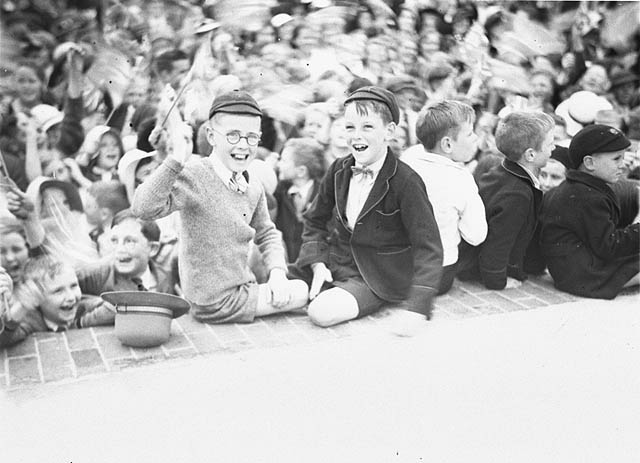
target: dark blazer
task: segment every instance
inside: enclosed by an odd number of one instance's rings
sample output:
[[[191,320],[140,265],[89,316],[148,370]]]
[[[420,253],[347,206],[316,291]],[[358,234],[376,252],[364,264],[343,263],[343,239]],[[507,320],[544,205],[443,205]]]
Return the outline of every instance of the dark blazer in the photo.
[[[546,194],[544,199],[540,217],[541,225],[541,248],[546,258],[549,270],[557,288],[580,296],[611,299],[617,295],[627,281],[640,271],[640,224],[634,224],[619,229],[620,209],[618,200],[614,192],[603,180],[581,171],[568,171],[566,181]]]
[[[295,262],[298,257],[302,242],[303,222],[298,219],[296,207],[292,198],[288,192],[292,184],[292,181],[281,181],[278,184],[274,193],[274,197],[278,206],[275,221],[275,225],[282,233],[285,246],[287,253],[288,262]],[[314,181],[308,200],[309,200],[307,207],[309,206],[317,194],[319,189],[320,181]]]
[[[475,247],[463,244],[460,248],[459,271],[460,275],[478,275],[488,289],[504,289],[508,276],[522,281],[526,279],[526,261],[532,261],[532,269],[537,273],[545,268],[537,243],[536,229],[539,208],[542,200],[542,191],[536,188],[526,171],[517,163],[505,158],[501,164],[494,167],[479,178],[478,183],[479,193],[485,206],[488,229],[487,239],[480,245]]]
[[[409,310],[430,315],[431,301],[437,291],[442,271],[442,247],[438,229],[424,184],[418,174],[388,151],[383,165],[359,216],[353,231],[349,229],[346,216],[346,205],[349,185],[355,160],[352,155],[334,161],[322,181],[317,196],[304,217],[304,229],[300,253],[296,266],[301,269],[313,263],[322,262],[331,270],[335,280],[340,281],[340,275],[350,275],[349,269],[344,270],[345,263],[354,262],[357,270],[371,290],[383,300],[394,303],[405,301],[404,305]]]

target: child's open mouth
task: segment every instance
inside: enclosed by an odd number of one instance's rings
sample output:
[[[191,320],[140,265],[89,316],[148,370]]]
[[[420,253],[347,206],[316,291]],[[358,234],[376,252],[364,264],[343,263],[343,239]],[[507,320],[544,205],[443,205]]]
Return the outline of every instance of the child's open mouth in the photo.
[[[234,160],[242,162],[247,160],[249,157],[249,153],[246,154],[232,153],[231,156]]]
[[[360,152],[361,152],[367,149],[368,147],[368,145],[362,144],[353,144],[352,146],[355,151]]]
[[[59,310],[65,312],[70,312],[74,309],[74,305],[64,305],[59,307]]]
[[[130,257],[121,257],[117,259],[120,264],[126,264],[131,262],[132,260],[132,258]]]

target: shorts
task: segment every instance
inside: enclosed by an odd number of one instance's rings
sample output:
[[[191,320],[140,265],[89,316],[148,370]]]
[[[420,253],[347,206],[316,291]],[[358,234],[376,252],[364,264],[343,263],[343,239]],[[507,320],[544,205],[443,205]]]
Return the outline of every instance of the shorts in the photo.
[[[192,308],[191,310],[195,319],[201,322],[211,324],[234,323],[250,323],[254,321],[257,307],[259,291],[259,285],[253,281],[233,288],[220,296],[211,304],[205,306],[191,303]]]
[[[366,284],[362,278],[354,277],[343,281],[334,282],[333,286],[344,290],[353,295],[357,302],[358,306],[358,318],[360,318],[372,314],[380,309],[385,305],[390,303],[378,297]]]

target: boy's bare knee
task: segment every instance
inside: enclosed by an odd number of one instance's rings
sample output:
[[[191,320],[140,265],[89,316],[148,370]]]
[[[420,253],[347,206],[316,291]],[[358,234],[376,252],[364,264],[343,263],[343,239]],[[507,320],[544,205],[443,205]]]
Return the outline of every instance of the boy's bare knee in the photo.
[[[309,305],[308,311],[308,315],[311,321],[316,325],[323,327],[328,327],[336,323],[332,319],[331,314],[322,303],[318,303],[318,299],[314,299]]]
[[[357,318],[359,311],[357,301],[351,294],[344,290],[339,288],[333,288],[319,294],[309,305],[308,314],[312,322],[317,325],[323,327],[327,327],[350,320]]]

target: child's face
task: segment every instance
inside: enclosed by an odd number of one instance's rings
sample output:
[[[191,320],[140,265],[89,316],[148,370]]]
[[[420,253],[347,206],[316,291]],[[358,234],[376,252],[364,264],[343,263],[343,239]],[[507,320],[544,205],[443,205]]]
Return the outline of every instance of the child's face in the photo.
[[[328,114],[326,114],[320,111],[310,111],[305,118],[305,123],[302,132],[304,136],[313,138],[323,144],[327,144],[328,140],[331,123],[331,119]]]
[[[241,138],[237,143],[233,144],[228,141],[227,137],[234,132],[239,134],[244,137],[254,134],[260,135],[260,117],[256,116],[219,113],[211,120],[211,127],[207,127],[207,140],[213,147],[213,155],[217,156],[224,165],[233,172],[241,173],[247,169],[252,160],[256,157],[258,146],[249,145],[246,138]]]
[[[539,178],[541,188],[544,193],[559,185],[566,179],[566,168],[562,163],[554,159],[550,159],[545,166],[541,168],[538,178]]]
[[[366,114],[360,115],[357,110],[355,102],[347,105],[345,112],[345,125],[347,137],[347,143],[353,155],[357,162],[363,165],[369,165],[377,161],[386,155],[388,142],[394,137],[396,125],[392,122],[385,125],[380,115],[369,109]]]
[[[34,70],[26,66],[18,68],[15,74],[15,89],[20,100],[26,103],[32,103],[38,101],[41,93],[42,83]]]
[[[64,214],[70,211],[69,201],[64,191],[58,188],[53,187],[49,187],[42,192],[41,218],[47,218],[53,216],[58,210]]]
[[[28,259],[28,248],[25,240],[19,233],[9,233],[0,236],[0,266],[4,268],[11,277],[14,284],[20,281],[23,273],[23,269]]]
[[[115,137],[109,134],[105,134],[101,139],[99,145],[99,151],[97,163],[97,166],[105,170],[110,170],[115,169],[120,158],[120,150],[119,145]]]
[[[83,208],[88,224],[95,226],[101,224],[101,219],[100,208],[95,198],[92,194],[88,192],[82,195]]]
[[[347,148],[346,134],[345,125],[345,121],[344,117],[339,117],[338,119],[334,120],[331,126],[330,133],[330,139],[332,146],[339,148]]]
[[[465,163],[471,161],[477,152],[478,138],[474,131],[473,123],[466,121],[460,125],[460,129],[457,137],[451,139],[451,158],[453,161]]]
[[[114,256],[114,265],[116,274],[127,277],[138,277],[142,275],[148,267],[152,252],[152,245],[142,233],[140,224],[135,220],[131,219],[127,219],[112,228],[110,234],[110,241],[113,248]]]
[[[544,167],[550,158],[552,152],[555,147],[554,132],[553,130],[550,130],[545,136],[543,140],[539,149],[534,151],[535,155],[533,159],[532,163],[535,167],[540,168]]]
[[[135,186],[136,188],[144,182],[159,165],[159,164],[154,158],[154,160],[141,166],[136,169],[135,174]]]
[[[60,272],[51,278],[45,277],[42,283],[43,297],[43,301],[40,305],[40,309],[44,317],[52,322],[63,325],[68,325],[72,323],[76,315],[77,309],[77,304],[81,298],[81,292],[76,275],[71,267],[64,266]]]
[[[560,124],[556,124],[554,128],[554,139],[556,143],[566,140],[569,138],[569,137],[566,130],[566,126]]]
[[[590,156],[592,159],[592,168],[589,173],[599,178],[610,184],[616,183],[624,173],[624,150],[614,152],[597,154]]]
[[[280,175],[280,180],[293,180],[297,175],[297,167],[295,161],[295,155],[292,148],[285,148],[282,152],[280,158],[278,162],[278,167]]]
[[[553,86],[551,82],[551,78],[542,74],[536,74],[531,78],[532,95],[544,101],[548,101],[551,97],[553,92]]]

